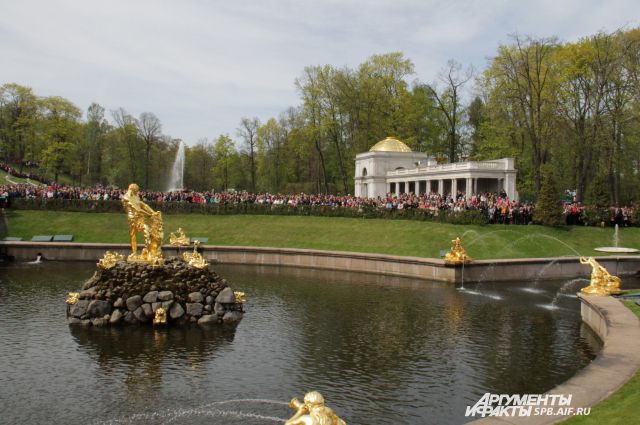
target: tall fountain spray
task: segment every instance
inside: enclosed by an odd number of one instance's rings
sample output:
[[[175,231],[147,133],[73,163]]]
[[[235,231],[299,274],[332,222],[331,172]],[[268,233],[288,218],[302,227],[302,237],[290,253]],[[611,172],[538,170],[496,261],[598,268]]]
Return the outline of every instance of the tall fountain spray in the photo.
[[[184,184],[183,180],[184,174],[185,152],[184,143],[180,140],[176,156],[172,169],[168,186],[167,191],[172,191],[184,189]]]

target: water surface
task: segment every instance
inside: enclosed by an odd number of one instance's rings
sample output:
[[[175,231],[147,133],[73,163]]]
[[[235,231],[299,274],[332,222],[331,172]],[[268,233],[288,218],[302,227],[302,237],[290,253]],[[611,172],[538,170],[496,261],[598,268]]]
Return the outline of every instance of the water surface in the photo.
[[[483,283],[461,291],[450,285],[420,280],[363,274],[266,267],[215,266],[216,270],[247,295],[246,316],[237,327],[151,329],[147,327],[101,329],[70,327],[65,323],[65,293],[75,290],[93,273],[93,264],[45,262],[39,265],[20,264],[0,267],[0,422],[10,424],[280,424],[294,412],[286,405],[293,396],[302,397],[306,391],[319,390],[330,405],[349,424],[455,424],[465,422],[464,410],[486,392],[514,394],[543,392],[566,380],[592,360],[600,342],[581,324],[577,298],[557,294],[557,289],[567,282],[539,283],[531,291],[531,284]]]

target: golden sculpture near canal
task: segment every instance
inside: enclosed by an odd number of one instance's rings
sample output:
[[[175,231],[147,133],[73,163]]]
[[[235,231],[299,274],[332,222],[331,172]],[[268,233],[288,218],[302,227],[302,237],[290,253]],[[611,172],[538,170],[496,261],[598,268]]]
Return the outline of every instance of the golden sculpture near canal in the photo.
[[[114,267],[118,261],[122,261],[124,258],[122,254],[115,252],[107,251],[97,264],[99,268],[104,269],[109,269]]]
[[[590,285],[581,289],[581,292],[587,294],[601,296],[605,296],[614,294],[618,294],[621,292],[619,288],[622,282],[620,278],[612,275],[592,257],[584,258],[586,257],[580,257],[580,264],[589,264],[592,268]]]
[[[69,305],[73,305],[77,303],[80,294],[76,292],[71,292],[73,293],[68,293],[67,300],[66,298],[66,303]]]
[[[243,292],[238,291],[234,291],[235,303],[237,303],[241,304],[246,302],[246,300],[245,293]]]
[[[285,425],[346,425],[346,423],[335,414],[332,409],[325,406],[323,396],[316,391],[306,393],[303,404],[295,398],[291,399],[289,406],[298,411],[290,419],[285,422]]]
[[[167,317],[166,310],[162,307],[160,307],[156,310],[153,322],[154,325],[165,325],[167,322]]]
[[[190,245],[190,241],[188,237],[187,238],[182,228],[180,227],[174,235],[174,232],[170,233],[170,237],[169,242],[171,246],[185,246]]]
[[[162,217],[160,212],[152,209],[139,198],[139,188],[137,184],[133,183],[129,185],[127,192],[122,199],[122,203],[127,214],[129,225],[129,231],[132,254],[126,259],[130,262],[144,262],[155,266],[163,264],[163,258],[161,248],[164,235]],[[146,246],[138,256],[137,250],[137,232],[143,232]]]
[[[191,266],[198,268],[203,269],[208,267],[208,263],[204,259],[201,254],[197,253],[197,248],[200,242],[197,239],[194,243],[194,247],[193,252],[187,252],[183,253],[183,257],[184,261],[188,263]]]
[[[461,245],[461,241],[459,237],[455,238],[457,239],[451,241],[452,243],[451,250],[445,255],[444,259],[445,263],[450,264],[461,264],[470,262],[471,258],[467,254],[465,249]]]

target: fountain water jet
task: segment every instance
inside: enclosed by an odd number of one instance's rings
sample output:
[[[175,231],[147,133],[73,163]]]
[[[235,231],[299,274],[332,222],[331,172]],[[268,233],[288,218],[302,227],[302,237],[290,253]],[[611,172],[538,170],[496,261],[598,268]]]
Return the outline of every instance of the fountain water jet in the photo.
[[[176,156],[172,169],[169,182],[167,191],[169,192],[184,189],[184,183],[183,179],[184,175],[185,153],[184,143],[180,140]]]
[[[594,248],[595,251],[603,252],[618,253],[637,253],[639,249],[631,248],[619,247],[619,228],[618,224],[615,224],[614,232],[613,237],[613,246],[609,247],[602,247]]]

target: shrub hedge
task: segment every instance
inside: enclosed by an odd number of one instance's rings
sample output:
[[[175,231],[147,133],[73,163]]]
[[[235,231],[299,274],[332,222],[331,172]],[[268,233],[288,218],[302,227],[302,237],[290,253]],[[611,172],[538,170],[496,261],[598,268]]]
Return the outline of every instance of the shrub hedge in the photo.
[[[374,207],[346,208],[330,206],[312,206],[308,205],[296,206],[246,203],[230,204],[196,204],[181,202],[170,202],[166,203],[151,202],[147,203],[155,210],[160,210],[164,214],[236,215],[240,214],[255,215],[312,216],[332,217],[397,219],[416,220],[468,225],[470,224],[483,225],[488,223],[488,216],[481,211],[473,210],[453,213],[446,210],[442,210],[435,213],[430,210],[420,209],[408,209],[394,210]],[[113,200],[103,201],[80,200],[74,199],[11,198],[10,208],[18,210],[37,210],[79,212],[114,213],[123,211],[121,203]]]

